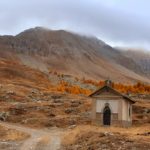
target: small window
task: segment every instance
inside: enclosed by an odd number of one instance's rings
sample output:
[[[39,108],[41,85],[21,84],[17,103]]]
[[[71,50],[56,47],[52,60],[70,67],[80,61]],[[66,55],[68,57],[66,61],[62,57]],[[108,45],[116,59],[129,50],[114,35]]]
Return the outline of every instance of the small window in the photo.
[[[129,106],[129,118],[131,115],[131,108]]]

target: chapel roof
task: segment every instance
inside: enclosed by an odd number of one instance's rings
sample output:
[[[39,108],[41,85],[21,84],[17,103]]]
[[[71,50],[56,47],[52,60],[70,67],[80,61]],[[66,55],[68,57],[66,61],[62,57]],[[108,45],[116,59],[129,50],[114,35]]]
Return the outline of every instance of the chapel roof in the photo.
[[[105,83],[105,85],[97,90],[91,94],[90,93],[89,97],[93,97],[97,95],[100,95],[101,93],[101,91],[106,90],[104,89],[109,90],[110,90],[114,92],[116,94],[131,102],[131,103],[135,103],[135,101],[130,98],[130,97],[126,95],[121,93],[113,88],[112,87],[112,82],[110,80],[106,80]]]

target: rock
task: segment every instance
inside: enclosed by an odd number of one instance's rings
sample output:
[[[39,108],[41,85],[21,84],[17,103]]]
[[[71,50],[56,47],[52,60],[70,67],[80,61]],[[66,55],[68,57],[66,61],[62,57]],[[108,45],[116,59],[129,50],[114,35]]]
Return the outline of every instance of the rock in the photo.
[[[49,113],[48,116],[50,117],[54,117],[57,116],[53,113]]]
[[[144,114],[150,113],[150,109],[146,108],[145,110],[144,108]]]
[[[49,107],[55,108],[56,106],[53,104],[49,104]]]
[[[47,127],[54,127],[55,125],[56,124],[52,121],[50,120],[44,125]]]
[[[54,99],[59,99],[63,96],[57,95],[52,95],[51,98]]]
[[[74,100],[72,100],[71,103],[71,107],[77,107],[82,104],[82,102]]]
[[[76,125],[76,121],[71,119],[70,119],[68,123],[70,125]]]
[[[65,108],[65,113],[68,114],[73,113],[71,112],[76,112],[76,110],[72,108],[67,108],[66,110]]]
[[[9,112],[0,112],[0,120],[2,121],[6,121],[6,120],[9,116]]]
[[[7,91],[6,94],[13,95],[15,95],[15,92],[13,91]]]
[[[80,114],[82,115],[80,116],[86,117],[86,118],[91,116],[91,112],[84,112]]]
[[[41,98],[37,98],[39,97],[35,98],[32,98],[32,101],[41,101]]]
[[[56,103],[54,104],[57,108],[57,106],[62,106],[64,104],[60,103]]]
[[[72,100],[71,103],[75,103],[82,104],[82,102],[76,100]]]
[[[40,93],[39,90],[35,89],[32,89],[31,92],[33,94],[39,94]]]
[[[133,140],[127,139],[126,138],[125,142],[129,142],[130,143],[135,142]]]
[[[99,132],[99,137],[102,137],[107,136],[105,134],[101,132],[100,134]]]
[[[64,102],[60,99],[54,99],[53,102],[56,103],[62,103]]]
[[[73,125],[69,126],[69,129],[73,129],[77,126],[76,125]]]
[[[18,115],[19,113],[19,115],[23,114],[27,112],[27,107],[26,109],[23,105],[19,104],[18,105],[17,104],[15,108],[10,108],[10,113],[13,115]]]
[[[26,119],[24,120],[22,120],[23,125],[24,124],[27,124],[28,120]]]
[[[107,136],[113,136],[114,134],[110,132],[104,132],[104,135]]]
[[[144,133],[139,134],[139,133],[136,135],[148,136],[150,136],[150,132],[146,132]]]

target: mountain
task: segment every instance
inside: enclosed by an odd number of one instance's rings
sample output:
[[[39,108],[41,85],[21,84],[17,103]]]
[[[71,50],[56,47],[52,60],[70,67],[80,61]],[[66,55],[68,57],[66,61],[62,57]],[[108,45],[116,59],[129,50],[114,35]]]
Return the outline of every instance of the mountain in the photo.
[[[123,51],[123,55],[125,55],[125,56],[130,58],[134,60],[134,61],[141,69],[144,74],[148,77],[150,76],[150,52],[142,50],[139,50],[129,49],[125,51]]]
[[[113,48],[95,37],[86,36],[77,34],[62,30],[55,31],[40,27],[30,29],[26,30],[15,36],[0,36],[0,59],[6,59],[18,61],[18,62],[30,67],[41,71],[47,73],[50,71],[57,71],[66,74],[68,74],[79,77],[92,78],[90,79],[100,80],[109,78],[114,81],[128,83],[139,81],[150,83],[150,79],[149,72],[145,72],[143,69],[143,63],[136,63],[140,60],[136,57],[134,58],[123,52],[117,49]]]

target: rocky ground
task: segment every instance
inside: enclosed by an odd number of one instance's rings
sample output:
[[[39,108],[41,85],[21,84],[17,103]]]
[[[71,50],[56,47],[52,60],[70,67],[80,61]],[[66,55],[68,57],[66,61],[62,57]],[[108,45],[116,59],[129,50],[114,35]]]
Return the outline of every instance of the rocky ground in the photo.
[[[48,128],[34,129],[27,127],[22,126],[18,124],[15,124],[0,122],[1,128],[5,128],[5,131],[3,130],[5,134],[1,137],[0,144],[0,149],[7,150],[98,150],[117,150],[115,149],[124,150],[128,149],[131,150],[149,150],[150,148],[150,128],[149,124],[142,125],[136,126],[132,126],[131,128],[107,127],[101,127],[89,125],[82,125],[72,126],[65,128]]]
[[[53,91],[54,86],[51,81],[54,80],[58,82],[62,79],[61,75],[58,79],[55,75],[50,77],[40,72],[18,64],[6,61],[0,61],[0,77],[1,81],[0,86],[0,119],[3,123],[7,122],[10,126],[13,122],[15,126],[6,127],[6,123],[0,126],[0,149],[5,150],[20,150],[22,148],[29,148],[23,150],[30,150],[33,145],[35,150],[51,149],[53,150],[57,149],[72,150],[84,150],[107,149],[105,150],[122,149],[141,149],[148,150],[150,146],[149,144],[150,140],[149,138],[150,124],[150,101],[149,96],[144,96],[144,98],[136,97],[135,96],[136,102],[133,107],[133,128],[125,129],[115,127],[110,129],[99,127],[93,127],[91,124],[90,114],[91,106],[91,99],[83,95],[74,95],[66,93]],[[71,81],[68,76],[62,78],[74,85],[74,81],[77,85],[81,84],[73,79]],[[21,125],[27,129],[21,128],[17,128]],[[87,84],[82,87],[87,88]],[[32,132],[33,127],[36,131]],[[23,136],[27,134],[29,137]],[[63,129],[63,134],[60,133]],[[95,87],[88,87],[92,89]]]
[[[15,92],[6,90],[1,92],[1,96],[2,98],[0,104],[0,119],[4,122],[8,122],[8,124],[15,123],[16,126],[20,124],[27,128],[24,132],[29,134],[32,138],[28,138],[27,141],[23,139],[17,140],[18,139],[12,140],[13,139],[3,141],[3,137],[0,141],[0,149],[7,150],[20,150],[26,142],[28,146],[33,144],[35,150],[48,150],[48,148],[53,150],[57,149],[66,150],[93,150],[97,149],[102,150],[113,150],[117,149],[124,150],[128,149],[131,150],[142,150],[140,149],[148,150],[150,146],[150,125],[150,101],[147,99],[137,99],[137,101],[133,107],[133,127],[128,129],[118,128],[119,127],[109,128],[105,128],[93,126],[91,125],[90,118],[91,100],[84,96],[73,95],[51,92],[43,92],[36,90],[32,90],[27,93],[25,99],[18,99],[11,101],[12,96],[18,96]],[[29,128],[33,128],[37,130],[33,133]],[[14,128],[18,131],[18,126]],[[59,131],[63,130],[63,134]],[[57,130],[53,129],[54,126]],[[10,130],[12,127],[10,125]],[[53,144],[51,145],[51,140]],[[28,149],[30,149],[31,145]]]
[[[0,120],[5,121],[16,123],[19,123],[27,126],[34,127],[54,127],[54,126],[63,128],[74,125],[86,124],[90,124],[91,120],[90,121],[91,100],[87,96],[83,96],[67,94],[52,92],[43,92],[36,89],[31,89],[31,91],[26,92],[26,96],[21,96],[17,93],[11,90],[0,90],[1,93],[0,98]],[[137,124],[150,123],[150,101],[147,99],[137,99],[137,101],[133,107],[133,124]]]
[[[126,138],[126,135],[122,135],[119,133],[106,133],[88,132],[84,134],[79,136],[77,140],[73,144],[65,146],[64,147],[63,149],[66,150],[105,150],[114,150],[118,149],[123,150],[134,150],[132,149],[139,150],[149,150],[150,148],[150,143],[144,141],[138,140],[132,140],[128,138]]]
[[[0,118],[1,120],[10,122],[23,124],[28,126],[37,127],[51,127],[55,126],[60,127],[66,127],[71,125],[80,124],[86,124],[90,122],[89,115],[90,117],[90,108],[91,104],[90,100],[89,100],[84,97],[76,96],[72,97],[71,95],[46,93],[40,97],[38,96],[40,95],[32,97],[28,102],[0,102],[2,104],[0,108],[1,112],[0,114]]]
[[[115,149],[122,150],[134,150],[132,149],[139,150],[149,150],[150,148],[150,127],[149,125],[145,125],[146,130],[141,126],[137,127],[133,127],[128,129],[118,128],[116,127],[106,128],[91,126],[79,126],[69,132],[64,136],[63,141],[63,145],[62,149],[65,150],[112,150],[117,150]]]

